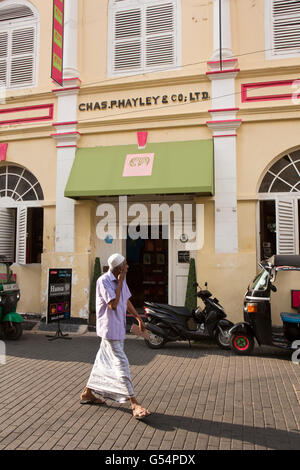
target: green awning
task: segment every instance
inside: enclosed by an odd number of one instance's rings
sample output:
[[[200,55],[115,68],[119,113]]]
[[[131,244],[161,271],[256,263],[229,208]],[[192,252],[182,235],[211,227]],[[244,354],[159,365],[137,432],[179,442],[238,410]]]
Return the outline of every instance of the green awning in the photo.
[[[82,148],[77,150],[75,158],[65,190],[65,197],[76,198],[94,196],[130,195],[141,194],[169,194],[186,193],[213,194],[213,140],[201,140],[199,141],[173,142],[147,144],[146,148],[142,150],[135,145]],[[131,176],[140,172],[143,176]],[[130,176],[123,176],[129,172]]]

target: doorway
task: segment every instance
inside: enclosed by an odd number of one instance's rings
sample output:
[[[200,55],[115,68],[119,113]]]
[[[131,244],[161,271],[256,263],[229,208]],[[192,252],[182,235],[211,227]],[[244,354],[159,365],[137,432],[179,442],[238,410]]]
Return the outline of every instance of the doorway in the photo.
[[[260,246],[261,260],[269,258],[276,253],[276,209],[275,200],[267,200],[263,201],[260,201]]]
[[[126,257],[129,267],[127,275],[127,282],[132,295],[132,302],[135,307],[142,308],[145,301],[149,301],[161,303],[168,303],[168,281],[169,275],[168,268],[169,262],[168,258],[169,244],[169,240],[163,237],[163,226],[156,226],[156,234],[160,235],[155,239],[150,238],[146,239],[139,238],[135,240],[130,237],[127,230],[126,251]],[[140,232],[145,233],[149,232],[149,238],[153,232],[153,227],[141,227]]]

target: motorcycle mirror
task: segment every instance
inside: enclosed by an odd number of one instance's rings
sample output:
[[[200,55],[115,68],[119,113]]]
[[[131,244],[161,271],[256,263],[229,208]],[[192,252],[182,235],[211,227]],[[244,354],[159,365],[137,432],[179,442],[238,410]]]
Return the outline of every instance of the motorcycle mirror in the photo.
[[[272,284],[270,284],[270,287],[273,292],[277,292],[277,290],[276,286],[275,286]]]

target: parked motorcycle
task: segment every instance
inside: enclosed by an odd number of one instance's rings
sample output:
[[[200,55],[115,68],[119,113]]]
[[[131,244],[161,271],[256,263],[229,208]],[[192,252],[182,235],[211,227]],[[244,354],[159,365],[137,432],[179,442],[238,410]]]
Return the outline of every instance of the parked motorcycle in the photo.
[[[0,331],[4,336],[5,339],[12,340],[16,340],[20,338],[22,334],[22,326],[23,318],[16,311],[17,303],[20,297],[20,292],[10,269],[11,263],[6,260],[4,256],[0,256]]]
[[[151,332],[149,340],[145,340],[146,344],[153,349],[158,349],[164,346],[167,342],[176,341],[200,341],[204,338],[213,338],[222,349],[230,349],[229,338],[229,330],[233,327],[233,323],[227,320],[225,310],[220,304],[218,298],[212,298],[212,294],[207,288],[207,283],[205,283],[205,289],[201,289],[197,292],[197,296],[202,300],[205,306],[203,310],[199,307],[190,312],[188,308],[150,302],[145,302],[144,309],[147,321],[145,328]]]

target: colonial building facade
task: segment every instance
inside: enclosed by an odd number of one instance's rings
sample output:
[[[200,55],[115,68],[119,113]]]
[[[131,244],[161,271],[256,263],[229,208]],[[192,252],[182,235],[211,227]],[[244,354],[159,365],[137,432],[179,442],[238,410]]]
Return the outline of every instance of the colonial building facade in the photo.
[[[300,100],[300,4],[292,0],[226,0],[197,3],[180,0],[64,0],[64,86],[56,85],[50,78],[52,47],[52,2],[43,0],[2,0],[0,7],[0,70],[1,92],[0,117],[0,252],[11,258],[21,291],[20,312],[45,314],[47,307],[48,272],[53,268],[72,268],[72,316],[88,319],[90,282],[96,256],[104,269],[109,254],[119,250],[127,257],[129,264],[128,282],[136,305],[141,307],[145,299],[183,305],[190,258],[195,258],[199,285],[207,281],[210,288],[221,301],[233,322],[242,319],[243,295],[261,260],[275,253],[299,253],[300,185],[300,140],[299,136]],[[274,312],[274,323],[279,322],[279,312],[290,308],[290,289],[299,288],[299,280],[286,274],[278,290]],[[136,239],[129,236],[128,229],[135,219],[145,237]],[[163,204],[170,209],[170,220],[164,220],[152,208]],[[186,208],[186,224],[201,242],[192,246],[189,233],[181,223]],[[104,217],[107,224],[106,237],[98,236]]]

